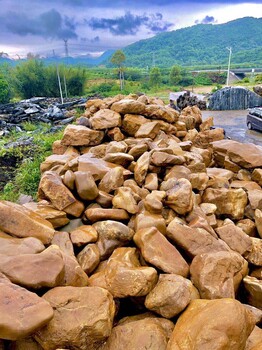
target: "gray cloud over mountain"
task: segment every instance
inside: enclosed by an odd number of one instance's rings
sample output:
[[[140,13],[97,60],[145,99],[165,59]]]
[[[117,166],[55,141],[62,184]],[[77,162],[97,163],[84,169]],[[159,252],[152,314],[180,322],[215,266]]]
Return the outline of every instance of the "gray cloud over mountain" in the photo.
[[[117,35],[135,35],[139,30],[141,26],[145,26],[151,32],[155,33],[168,30],[173,24],[163,20],[163,16],[161,13],[151,14],[136,15],[131,13],[132,12],[126,11],[125,15],[113,18],[101,18],[93,17],[89,20],[86,20],[86,22],[93,30],[100,29],[109,30],[112,34]]]
[[[201,20],[196,20],[195,23],[198,24],[209,24],[216,23],[216,21],[214,17],[213,16],[209,16],[207,15]]]
[[[63,16],[54,8],[35,17],[30,17],[27,14],[10,11],[5,14],[5,16],[0,16],[1,27],[6,31],[15,34],[19,36],[24,36],[29,35],[38,36],[49,39],[70,39],[77,38],[77,35],[75,31],[75,25],[74,20],[70,19],[69,17]]]

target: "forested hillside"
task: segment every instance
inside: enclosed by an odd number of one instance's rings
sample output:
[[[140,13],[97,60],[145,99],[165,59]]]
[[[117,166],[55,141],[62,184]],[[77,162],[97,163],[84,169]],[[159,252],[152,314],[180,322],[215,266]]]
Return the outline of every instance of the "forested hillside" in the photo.
[[[218,25],[206,24],[200,24],[170,32],[161,33],[152,38],[146,40],[142,40],[126,47],[123,50],[126,56],[126,66],[146,67],[147,66],[151,67],[154,61],[156,66],[163,67],[167,67],[176,64],[185,66],[210,65],[214,65],[219,66],[227,64],[229,52],[226,47],[232,47],[232,64],[252,64],[257,66],[261,66],[262,58],[262,18],[245,17],[223,24]]]

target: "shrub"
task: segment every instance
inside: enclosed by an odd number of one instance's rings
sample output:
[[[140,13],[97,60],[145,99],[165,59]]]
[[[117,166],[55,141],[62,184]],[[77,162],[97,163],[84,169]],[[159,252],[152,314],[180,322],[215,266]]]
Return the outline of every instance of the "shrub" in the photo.
[[[10,91],[8,83],[5,79],[3,75],[1,73],[0,76],[0,103],[8,103],[10,99]]]

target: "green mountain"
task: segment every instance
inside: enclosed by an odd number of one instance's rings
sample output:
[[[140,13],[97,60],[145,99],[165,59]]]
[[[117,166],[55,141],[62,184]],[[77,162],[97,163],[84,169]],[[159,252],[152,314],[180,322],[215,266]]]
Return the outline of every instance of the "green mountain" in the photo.
[[[139,41],[122,49],[126,56],[126,66],[147,67],[152,67],[153,61],[157,67],[169,67],[173,65],[192,66],[215,65],[219,67],[227,64],[229,53],[226,47],[232,47],[232,64],[242,64],[246,63],[256,66],[261,66],[262,62],[262,18],[245,17],[240,19],[234,20],[224,24],[199,24],[189,27],[159,34],[149,39]]]

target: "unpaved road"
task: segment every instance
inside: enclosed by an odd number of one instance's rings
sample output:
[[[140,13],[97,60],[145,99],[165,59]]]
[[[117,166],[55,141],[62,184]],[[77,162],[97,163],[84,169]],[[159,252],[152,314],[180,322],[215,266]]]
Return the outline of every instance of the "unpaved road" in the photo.
[[[251,143],[262,146],[262,132],[252,130],[248,130],[246,124],[246,120],[247,110],[235,110],[231,111],[202,111],[202,116],[203,120],[211,116],[214,118],[214,127],[222,127],[226,133],[226,137],[244,143]]]

